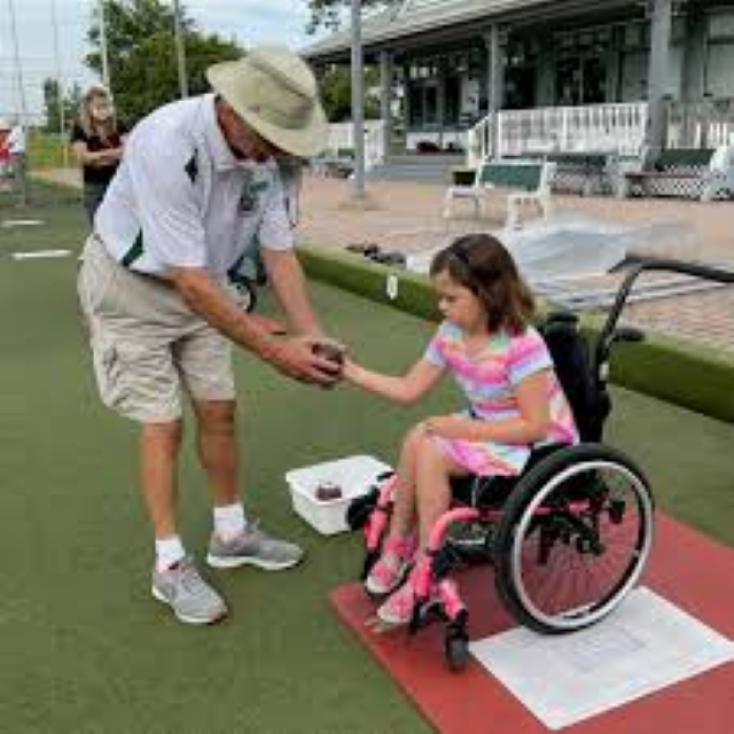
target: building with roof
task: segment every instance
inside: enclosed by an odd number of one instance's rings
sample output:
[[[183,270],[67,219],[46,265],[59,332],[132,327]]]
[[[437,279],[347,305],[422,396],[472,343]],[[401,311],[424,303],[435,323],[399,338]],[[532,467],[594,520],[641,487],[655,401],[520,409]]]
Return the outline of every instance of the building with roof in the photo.
[[[734,0],[403,0],[365,19],[362,35],[365,60],[382,68],[382,126],[380,133],[383,154],[426,149],[455,150],[478,144],[483,154],[521,153],[530,148],[629,152],[645,143],[654,150],[670,145],[693,147],[711,145],[714,133],[727,138],[734,130]],[[346,28],[305,49],[304,54],[317,66],[349,63],[350,31]]]

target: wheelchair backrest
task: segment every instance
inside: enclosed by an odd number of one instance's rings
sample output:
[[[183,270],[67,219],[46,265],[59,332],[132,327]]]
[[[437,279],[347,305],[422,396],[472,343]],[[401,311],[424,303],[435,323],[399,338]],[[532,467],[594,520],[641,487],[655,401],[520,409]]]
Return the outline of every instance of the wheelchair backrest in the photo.
[[[588,343],[579,330],[577,317],[569,313],[551,313],[540,326],[539,330],[547,345],[555,366],[557,376],[571,407],[581,439],[585,441],[600,441],[602,437],[604,422],[610,411],[610,401],[605,385],[596,375]]]

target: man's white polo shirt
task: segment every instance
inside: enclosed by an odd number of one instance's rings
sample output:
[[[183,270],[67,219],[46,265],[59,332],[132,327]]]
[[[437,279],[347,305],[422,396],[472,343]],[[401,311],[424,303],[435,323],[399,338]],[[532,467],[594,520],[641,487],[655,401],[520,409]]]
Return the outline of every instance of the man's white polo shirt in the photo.
[[[131,270],[164,276],[170,266],[207,268],[214,277],[222,278],[234,265],[255,238],[263,248],[282,250],[293,247],[293,238],[284,203],[283,191],[275,160],[262,164],[237,159],[228,146],[217,122],[214,95],[210,94],[170,104],[156,110],[136,125],[126,142],[122,162],[95,217],[95,230],[113,257]]]

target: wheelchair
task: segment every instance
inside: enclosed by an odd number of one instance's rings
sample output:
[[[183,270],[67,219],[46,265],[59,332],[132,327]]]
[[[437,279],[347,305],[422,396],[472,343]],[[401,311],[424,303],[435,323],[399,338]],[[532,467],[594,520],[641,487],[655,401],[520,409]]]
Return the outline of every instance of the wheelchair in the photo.
[[[571,406],[581,438],[577,445],[545,445],[534,448],[522,474],[514,477],[463,477],[452,482],[454,504],[432,529],[426,551],[430,560],[427,571],[416,579],[416,606],[409,628],[413,633],[436,618],[445,622],[444,652],[450,668],[460,671],[468,661],[468,610],[452,577],[460,567],[479,561],[492,564],[498,596],[514,620],[539,633],[551,635],[570,633],[592,625],[612,612],[638,582],[651,552],[654,535],[654,502],[649,483],[641,469],[626,454],[602,443],[604,423],[612,408],[607,385],[612,348],[619,342],[639,342],[645,337],[639,330],[617,325],[634,280],[644,271],[667,270],[724,282],[734,282],[734,274],[676,261],[650,260],[638,262],[626,277],[596,341],[583,337],[575,314],[551,313],[539,328],[553,358],[557,374]],[[363,581],[380,555],[382,541],[389,522],[396,477],[390,474],[381,476],[368,495],[352,501],[346,516],[351,529],[363,528],[366,552],[361,576]]]
[[[234,287],[239,305],[245,312],[250,313],[254,311],[257,305],[258,297],[258,288],[267,285],[267,276],[258,249],[254,248],[241,256],[227,274],[228,281]]]
[[[260,252],[259,243],[252,244],[228,271],[227,278],[230,284],[234,288],[239,306],[245,312],[250,313],[254,311],[258,302],[258,289],[267,285],[268,279]],[[295,229],[298,223],[299,215],[299,204],[304,162],[292,156],[285,155],[277,158],[277,163],[283,187],[283,201],[291,229]]]

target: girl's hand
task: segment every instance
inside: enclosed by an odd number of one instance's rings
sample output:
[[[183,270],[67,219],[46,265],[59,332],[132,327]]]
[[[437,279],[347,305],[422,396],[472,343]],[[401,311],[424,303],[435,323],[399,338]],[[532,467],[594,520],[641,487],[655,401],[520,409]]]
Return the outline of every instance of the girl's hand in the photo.
[[[466,439],[468,431],[473,425],[471,420],[458,416],[440,416],[429,418],[423,421],[421,425],[425,433],[447,439]]]

